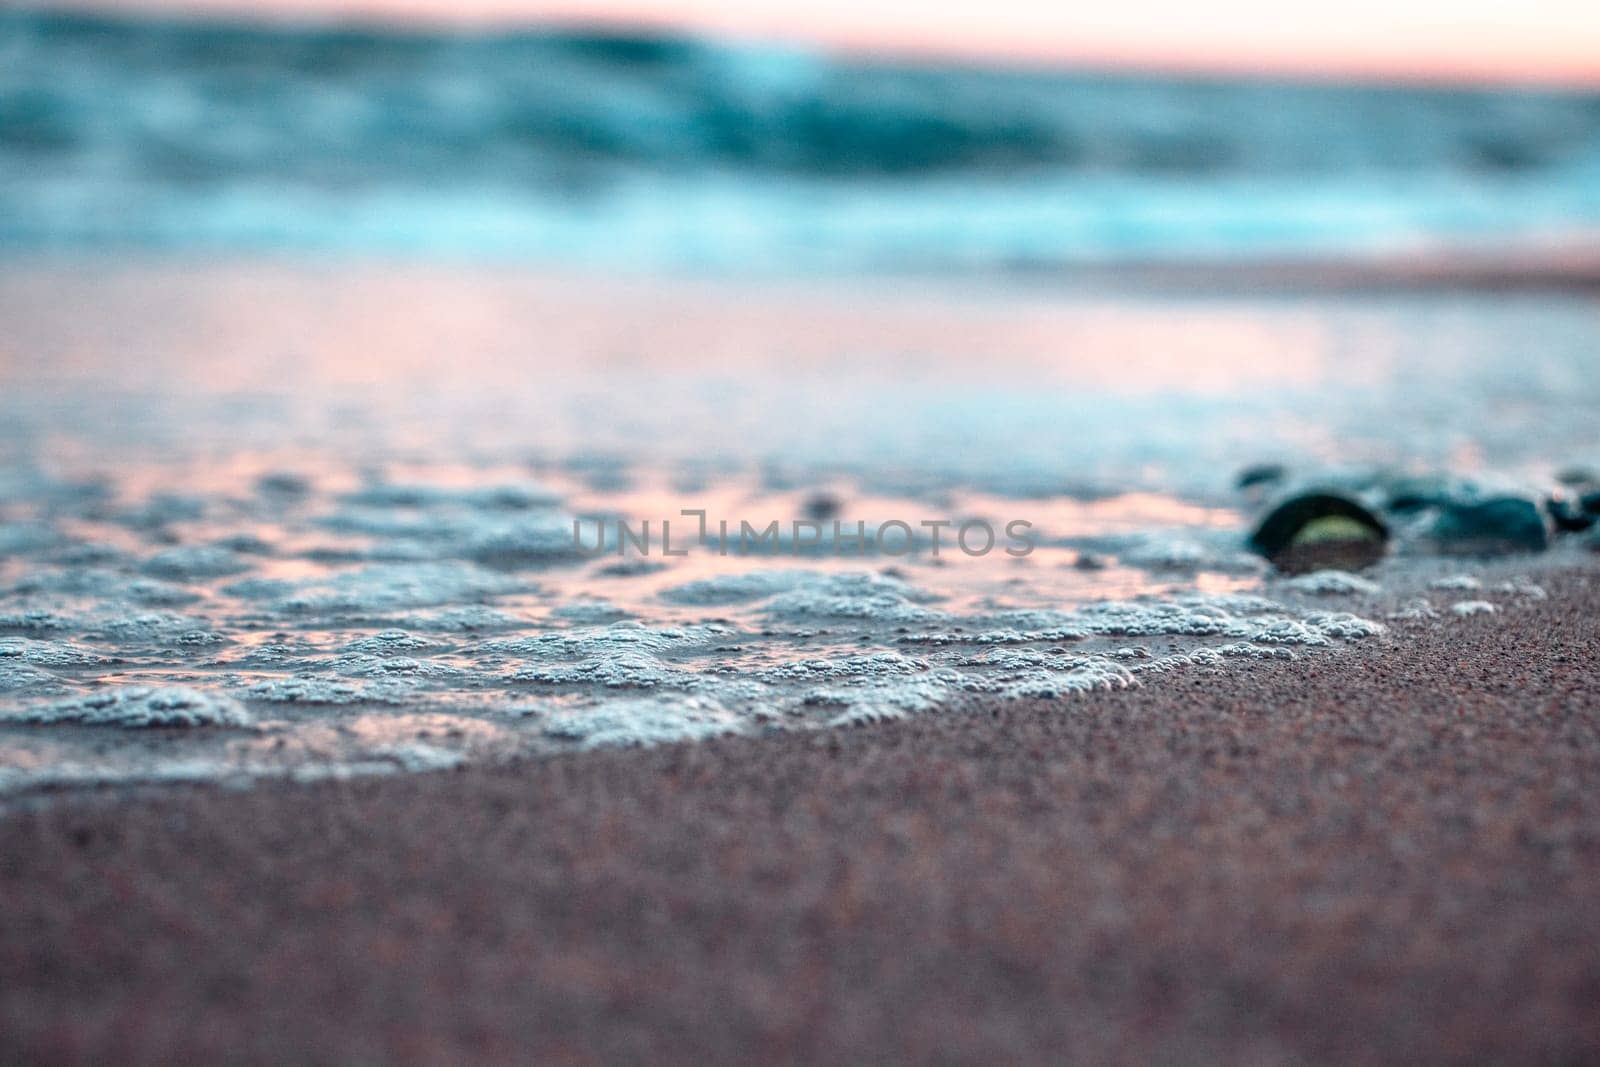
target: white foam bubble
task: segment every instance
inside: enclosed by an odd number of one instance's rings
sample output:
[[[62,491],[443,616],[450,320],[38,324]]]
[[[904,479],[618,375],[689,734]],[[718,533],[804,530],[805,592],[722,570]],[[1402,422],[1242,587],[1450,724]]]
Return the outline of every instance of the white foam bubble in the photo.
[[[937,617],[917,604],[930,598],[901,580],[869,572],[842,572],[815,570],[777,570],[718,576],[667,589],[662,597],[670,602],[703,606],[763,601],[766,614],[775,619],[853,619],[886,622],[915,622]]]
[[[892,651],[832,658],[798,660],[761,670],[756,676],[762,680],[776,683],[812,681],[834,678],[855,677],[880,677],[921,673],[929,668],[928,661],[905,657]]]
[[[113,658],[88,647],[68,642],[19,638],[0,639],[0,666],[10,662],[19,662],[46,668],[81,668],[107,665],[118,661]]]
[[[446,606],[511,593],[525,587],[518,579],[484,570],[470,563],[445,561],[413,564],[376,564],[296,584],[293,592],[271,605],[273,611],[286,616],[334,614],[370,615],[400,609]]]
[[[618,649],[603,652],[577,663],[540,664],[523,667],[513,672],[511,678],[518,682],[576,686],[598,686],[611,689],[652,689],[664,687],[686,688],[696,678],[695,673],[666,665],[647,651],[636,649]]]
[[[1381,587],[1377,583],[1347,572],[1335,570],[1321,570],[1295,577],[1280,583],[1283,588],[1318,596],[1350,596],[1355,595],[1369,596],[1381,593]]]
[[[936,672],[928,676],[888,681],[878,681],[854,687],[832,687],[812,689],[804,694],[803,701],[807,705],[840,706],[844,709],[825,721],[829,727],[855,726],[901,719],[915,713],[926,712],[950,706],[966,688],[960,675],[954,672]]]
[[[1327,636],[1344,640],[1358,640],[1379,635],[1384,632],[1384,627],[1379,623],[1345,612],[1316,612],[1306,616],[1306,625]]]
[[[1236,585],[1249,579],[1167,577],[1132,587],[1179,591],[1083,603],[1083,589],[1128,578],[1124,568],[1088,575],[1058,567],[913,557],[884,570],[820,557],[777,568],[721,558],[707,548],[699,560],[599,561],[566,569],[554,565],[571,543],[571,525],[542,497],[469,488],[376,483],[340,499],[310,483],[300,492],[260,491],[246,499],[155,500],[115,514],[138,525],[82,544],[62,539],[0,596],[0,691],[28,696],[36,720],[5,718],[8,783],[22,765],[79,769],[87,781],[230,780],[270,775],[312,779],[444,768],[469,761],[577,746],[653,744],[739,732],[814,729],[966,710],[979,700],[1080,700],[1184,670],[1208,670],[1368,636],[1381,628],[1350,615],[1313,612],[1248,592],[1199,593],[1197,584]],[[161,735],[159,752],[137,736],[36,729],[42,722],[222,723],[271,708],[249,736]],[[1234,543],[1202,532],[1193,542],[1209,569],[1225,566]],[[80,686],[112,675],[129,696],[85,704]],[[138,701],[131,678],[187,695]],[[221,528],[237,512],[254,525],[233,533]],[[451,725],[412,722],[419,712],[449,717]],[[203,545],[171,546],[176,536],[209,536]]]
[[[646,627],[636,621],[626,620],[603,627],[582,627],[522,637],[490,640],[479,646],[480,654],[498,657],[542,659],[567,659],[602,656],[624,651],[638,651],[654,654],[691,650],[725,637],[732,632],[728,627],[716,623],[679,627]]]
[[[292,677],[263,680],[251,686],[247,692],[250,699],[276,703],[321,706],[334,706],[376,704],[403,705],[415,695],[417,688],[414,682],[401,679],[385,679],[373,682],[357,683],[319,677]]]
[[[347,642],[342,650],[349,653],[362,653],[381,656],[397,656],[440,648],[437,642],[415,636],[399,629],[389,629]]]
[[[39,724],[70,723],[131,728],[220,726],[225,727],[251,727],[256,721],[240,703],[225,694],[173,686],[125,686],[45,705],[30,707],[6,716],[9,721]]]
[[[1057,699],[1073,695],[1097,691],[1111,691],[1132,688],[1138,684],[1133,672],[1123,665],[1104,659],[1097,659],[1078,664],[1065,671],[1035,670],[1005,684],[1000,691],[1003,696],[1014,699]]]
[[[576,742],[586,748],[605,746],[638,746],[697,740],[740,732],[741,718],[713,701],[704,698],[678,696],[670,698],[647,698],[610,701],[596,707],[562,711],[544,719],[543,732],[548,738]]]
[[[1407,601],[1404,605],[1388,614],[1389,618],[1394,620],[1417,621],[1438,619],[1438,612],[1426,597],[1415,597]]]
[[[466,674],[462,669],[448,664],[404,656],[376,655],[364,653],[345,653],[337,658],[332,665],[334,670],[345,676],[375,678],[400,677],[437,680],[456,680],[464,678]]]

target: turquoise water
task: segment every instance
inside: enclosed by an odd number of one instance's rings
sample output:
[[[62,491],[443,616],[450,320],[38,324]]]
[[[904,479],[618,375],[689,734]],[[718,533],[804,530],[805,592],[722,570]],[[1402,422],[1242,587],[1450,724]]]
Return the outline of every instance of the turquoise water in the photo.
[[[691,269],[724,273],[1038,268],[1110,261],[1409,254],[1456,247],[1567,249],[1600,229],[1600,99],[1592,94],[1130,77],[913,65],[670,38],[589,36],[533,31],[494,36],[47,15],[0,11],[0,246],[10,251],[111,248],[441,256],[628,269]]]

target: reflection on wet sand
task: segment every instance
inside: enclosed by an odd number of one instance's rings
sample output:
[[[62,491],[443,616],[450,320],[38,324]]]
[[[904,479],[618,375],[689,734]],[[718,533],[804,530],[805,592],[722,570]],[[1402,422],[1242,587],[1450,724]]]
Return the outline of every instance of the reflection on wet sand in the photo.
[[[959,707],[985,693],[1059,698],[1262,658],[1296,657],[1375,633],[1371,583],[1263,584],[1263,563],[1243,547],[1250,502],[1230,486],[1239,465],[1266,459],[1303,472],[1380,461],[1523,479],[1595,453],[1597,384],[1587,365],[1600,331],[1592,305],[1554,298],[1488,304],[1455,298],[1174,301],[1059,294],[1045,287],[603,282],[466,268],[345,266],[36,267],[0,272],[0,385],[0,790],[92,782],[410,771],[570,747],[836,725]],[[809,517],[873,532],[899,521],[918,533],[906,553],[819,550],[779,538],[770,554],[689,543],[686,555],[584,555],[573,542],[573,523],[683,523],[686,508],[736,529]],[[924,523],[981,523],[998,532],[1020,519],[1031,533],[1028,554],[933,552]]]

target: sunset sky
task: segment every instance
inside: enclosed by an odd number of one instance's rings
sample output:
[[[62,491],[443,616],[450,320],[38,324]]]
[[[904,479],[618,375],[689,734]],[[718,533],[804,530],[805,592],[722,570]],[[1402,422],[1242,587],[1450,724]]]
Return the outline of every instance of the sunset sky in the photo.
[[[804,41],[865,50],[984,56],[1022,60],[1178,69],[1570,83],[1600,86],[1600,4],[1593,0],[1318,0],[1294,5],[1268,0],[1113,0],[1083,4],[1048,0],[993,0],[959,4],[912,0],[518,0],[103,0],[95,6],[120,10],[227,10],[261,16],[326,18],[371,17],[477,22],[552,20],[672,26],[727,35]]]

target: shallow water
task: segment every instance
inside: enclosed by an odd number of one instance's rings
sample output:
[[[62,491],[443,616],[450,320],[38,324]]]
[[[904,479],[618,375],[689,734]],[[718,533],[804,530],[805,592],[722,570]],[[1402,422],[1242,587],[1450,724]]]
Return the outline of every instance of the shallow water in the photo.
[[[1505,570],[1460,575],[1425,561],[1395,561],[1363,581],[1272,581],[1241,543],[1252,506],[1230,486],[1240,465],[1270,459],[1322,480],[1381,464],[1536,488],[1558,467],[1600,461],[1597,306],[1576,298],[1430,295],[1384,298],[1190,299],[1098,296],[1019,284],[630,282],[465,268],[364,264],[105,263],[15,267],[0,274],[0,418],[0,790],[78,783],[379,773],[581,747],[835,726],[959,708],[983,695],[1042,696],[1082,714],[1081,694],[1272,658],[1303,657],[1378,633],[1390,613],[1435,611],[1445,623],[1528,589]],[[907,550],[829,552],[833,521],[871,534],[898,521],[917,534]],[[650,552],[614,552],[617,519],[654,530]],[[954,533],[981,520],[998,535],[990,552],[964,552]],[[739,545],[739,522],[784,532],[770,551]],[[821,545],[796,545],[793,521],[819,514]],[[925,522],[950,521],[936,556]],[[603,524],[614,551],[586,556]],[[684,556],[661,554],[663,520]],[[1028,553],[1005,532],[1023,521]]]

